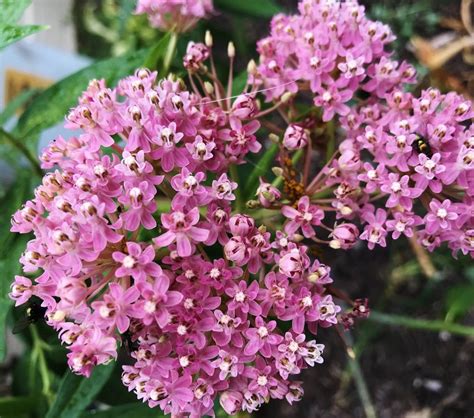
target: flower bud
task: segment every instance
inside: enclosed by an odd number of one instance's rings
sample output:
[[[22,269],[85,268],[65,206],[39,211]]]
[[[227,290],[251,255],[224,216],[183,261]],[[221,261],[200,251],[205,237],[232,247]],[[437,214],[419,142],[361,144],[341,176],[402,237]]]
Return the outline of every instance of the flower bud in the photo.
[[[250,60],[247,66],[247,72],[252,75],[256,75],[257,73],[257,66],[254,60],[252,60],[254,59]]]
[[[261,206],[259,201],[257,200],[250,200],[246,202],[246,207],[249,209],[255,209]]]
[[[204,83],[204,87],[206,91],[207,94],[212,95],[214,92],[214,86],[209,81],[205,81]]]
[[[205,45],[210,48],[213,46],[213,38],[211,33],[208,29],[205,34]]]
[[[283,139],[283,144],[286,149],[292,151],[296,150],[301,149],[307,145],[309,140],[309,132],[301,126],[294,124],[290,124],[286,130]]]
[[[280,101],[282,102],[280,103],[286,103],[293,97],[293,93],[291,92],[285,92],[281,97]]]
[[[227,391],[221,394],[220,401],[220,405],[228,415],[233,415],[241,409],[243,398],[240,392],[233,391]]]
[[[270,133],[269,136],[270,141],[277,144],[280,142],[280,137],[277,135],[273,133]]]
[[[353,224],[348,223],[339,225],[335,228],[331,235],[332,239],[329,244],[330,247],[334,249],[347,249],[352,248],[355,244],[359,235],[358,228]]]
[[[254,220],[250,217],[246,215],[242,215],[238,214],[231,217],[229,221],[229,226],[230,230],[233,235],[241,236],[245,236],[249,234],[255,227]]]
[[[244,242],[242,237],[238,236],[234,236],[225,244],[224,248],[224,252],[227,259],[238,263],[242,262],[246,256],[246,245]]]
[[[255,99],[248,94],[240,94],[236,99],[232,105],[232,114],[240,119],[245,119],[249,118],[253,116],[257,113],[257,107]]]
[[[272,167],[272,171],[275,176],[279,177],[283,175],[283,169],[280,167]]]
[[[235,57],[235,47],[233,43],[234,42],[229,42],[227,50],[228,57],[232,59],[233,58]]]
[[[256,194],[259,200],[260,204],[264,207],[270,207],[272,203],[281,198],[281,194],[280,191],[269,183],[265,182],[260,178],[260,184],[257,190]]]

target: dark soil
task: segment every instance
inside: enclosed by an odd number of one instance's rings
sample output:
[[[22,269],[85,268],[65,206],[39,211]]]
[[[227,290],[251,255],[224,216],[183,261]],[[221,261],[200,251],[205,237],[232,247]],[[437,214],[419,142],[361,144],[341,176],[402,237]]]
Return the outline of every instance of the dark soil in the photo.
[[[417,330],[381,326],[369,321],[362,321],[351,331],[355,344],[368,340],[359,360],[378,418],[466,418],[474,416],[474,397],[471,384],[474,380],[474,340],[466,338]],[[394,288],[392,296],[387,297],[387,287],[393,266],[389,261],[397,258],[401,254],[407,259],[412,258],[409,246],[405,241],[397,248],[373,251],[362,249],[340,255],[330,254],[324,260],[333,266],[333,275],[336,284],[353,298],[368,296],[372,305],[376,304],[378,310],[428,318],[442,318],[442,303],[444,290],[466,280],[462,277],[447,277],[440,282],[433,284],[419,276],[407,277],[408,281]],[[339,335],[332,329],[322,331],[316,339],[326,345],[324,363],[303,373],[305,394],[302,401],[291,406],[284,402],[272,401],[258,413],[257,417],[290,418],[296,417],[313,418],[361,418],[366,416],[352,378],[350,378],[345,347]],[[474,325],[474,317],[464,319],[466,324]]]

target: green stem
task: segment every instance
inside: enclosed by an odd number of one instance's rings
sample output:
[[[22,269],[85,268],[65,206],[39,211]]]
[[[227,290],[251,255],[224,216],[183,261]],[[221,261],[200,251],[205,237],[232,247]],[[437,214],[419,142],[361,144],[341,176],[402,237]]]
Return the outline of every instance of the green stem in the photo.
[[[362,370],[356,354],[353,348],[353,340],[352,335],[348,332],[343,333],[338,330],[339,334],[345,343],[349,370],[354,380],[357,392],[367,418],[377,418],[377,414],[370,395]]]
[[[239,213],[243,208],[243,203],[244,205],[243,199],[240,181],[239,182],[239,177],[237,167],[234,163],[229,166],[229,171],[231,179],[239,185],[235,191],[236,197],[236,208]]]
[[[372,402],[370,396],[365,380],[363,376],[361,368],[356,356],[352,356],[348,355],[348,362],[350,370],[353,376],[359,397],[363,406],[365,414],[367,418],[376,418],[377,416]]]
[[[334,154],[336,147],[335,127],[335,123],[334,120],[332,120],[327,123],[327,129],[326,127],[327,133],[329,138],[328,139],[326,151],[326,162],[327,162],[332,158],[330,157]]]
[[[444,331],[454,334],[470,337],[474,337],[474,327],[465,326],[460,324],[446,322],[439,320],[434,320],[414,319],[410,317],[399,315],[387,314],[371,311],[370,315],[368,319],[372,321],[388,325],[408,327],[408,328],[439,332]]]
[[[178,39],[178,35],[177,33],[173,31],[170,38],[164,59],[163,70],[163,74],[167,74],[171,66],[171,64],[175,54]]]
[[[41,177],[43,176],[43,172],[36,158],[31,152],[21,141],[21,140],[16,138],[8,132],[1,128],[0,129],[0,134],[6,141],[8,143],[22,153],[28,160],[31,164],[36,174]]]
[[[42,392],[46,398],[49,404],[51,404],[54,397],[54,395],[51,390],[51,383],[49,374],[48,367],[44,353],[44,344],[40,337],[38,333],[35,325],[31,325],[30,328],[33,340],[33,350],[32,355],[33,359],[38,360],[38,365],[39,371],[43,385]]]

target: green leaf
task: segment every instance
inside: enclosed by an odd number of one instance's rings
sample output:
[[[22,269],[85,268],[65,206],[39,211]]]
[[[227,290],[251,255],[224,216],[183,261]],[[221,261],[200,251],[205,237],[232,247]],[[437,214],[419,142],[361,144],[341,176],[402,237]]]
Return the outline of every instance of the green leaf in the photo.
[[[15,241],[10,245],[9,250],[8,257],[0,260],[0,362],[3,360],[6,352],[5,329],[6,323],[6,319],[9,309],[13,302],[8,298],[8,293],[10,285],[15,275],[20,273],[20,267],[19,258],[22,252],[24,251],[28,237],[26,236],[15,236],[10,234],[15,237]]]
[[[22,15],[26,9],[31,3],[31,0],[0,0],[0,24],[6,23],[7,24],[12,24],[17,22]]]
[[[243,90],[247,82],[248,78],[248,76],[247,71],[243,71],[237,75],[233,80],[232,87],[232,95],[234,96],[240,94]]]
[[[26,170],[19,170],[17,173],[17,178],[14,184],[9,189],[4,198],[0,202],[0,206],[2,209],[2,215],[0,219],[0,237],[2,237],[0,244],[0,260],[7,257],[10,258],[13,243],[19,238],[19,236],[10,232],[11,224],[11,217],[16,211],[32,193],[32,187],[31,183],[32,179],[31,173]],[[1,284],[2,278],[0,276],[0,290],[2,290]]]
[[[445,302],[446,303],[447,311],[445,319],[450,322],[454,321],[464,315],[470,310],[474,308],[474,285],[470,284],[460,285],[450,289],[447,294]]]
[[[282,11],[282,8],[273,0],[215,0],[216,8],[224,10],[231,12],[234,12],[255,17],[270,18],[274,15]]]
[[[0,299],[0,362],[3,361],[6,353],[5,327],[7,315],[11,305],[11,302],[2,296]],[[3,268],[0,261],[0,272],[2,272]]]
[[[24,91],[17,95],[4,109],[0,114],[0,126],[4,125],[8,121],[14,116],[15,112],[27,103],[38,91],[37,89],[30,89],[25,91]]]
[[[5,416],[17,417],[21,414],[25,413],[27,414],[35,410],[38,400],[36,397],[4,397],[0,399],[0,417],[7,417]]]
[[[272,143],[272,145],[267,149],[253,169],[245,185],[245,190],[247,196],[255,192],[256,188],[258,187],[259,177],[267,176],[271,173],[270,169],[275,160],[275,156],[277,155],[279,148],[278,144]]]
[[[114,369],[115,363],[111,363],[105,366],[99,366],[95,368],[92,374],[89,378],[82,377],[74,374],[68,370],[65,374],[62,380],[55,400],[45,418],[79,418],[81,415],[91,403],[102,388],[106,383]]]
[[[87,412],[82,414],[81,418],[149,418],[156,418],[165,416],[158,408],[151,409],[148,405],[137,403],[128,404],[112,407],[104,411]]]
[[[165,57],[172,37],[171,32],[167,32],[157,43],[151,50],[144,62],[144,67],[148,68],[152,70],[161,69],[164,63]]]
[[[32,151],[36,152],[37,139],[41,131],[62,121],[70,108],[77,105],[78,97],[87,87],[90,80],[104,78],[109,86],[116,84],[121,78],[132,73],[137,67],[141,66],[149,51],[145,49],[121,56],[97,62],[77,72],[53,85],[39,94],[35,100],[26,110],[20,118],[16,127],[12,133],[17,137],[28,141],[28,146]]]
[[[37,32],[44,30],[48,28],[48,26],[40,25],[34,25],[22,26],[7,24],[0,24],[0,50],[11,44],[20,40]]]

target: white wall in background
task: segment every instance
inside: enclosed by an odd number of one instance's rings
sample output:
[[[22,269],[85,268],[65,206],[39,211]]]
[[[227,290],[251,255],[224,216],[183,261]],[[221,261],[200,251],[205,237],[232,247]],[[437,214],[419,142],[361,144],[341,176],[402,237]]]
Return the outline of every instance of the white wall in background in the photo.
[[[22,19],[22,23],[29,24],[40,24],[49,25],[50,29],[39,33],[31,37],[32,41],[43,43],[55,48],[71,52],[76,51],[76,44],[75,33],[72,18],[72,12],[73,0],[33,0],[31,5],[26,11]]]

